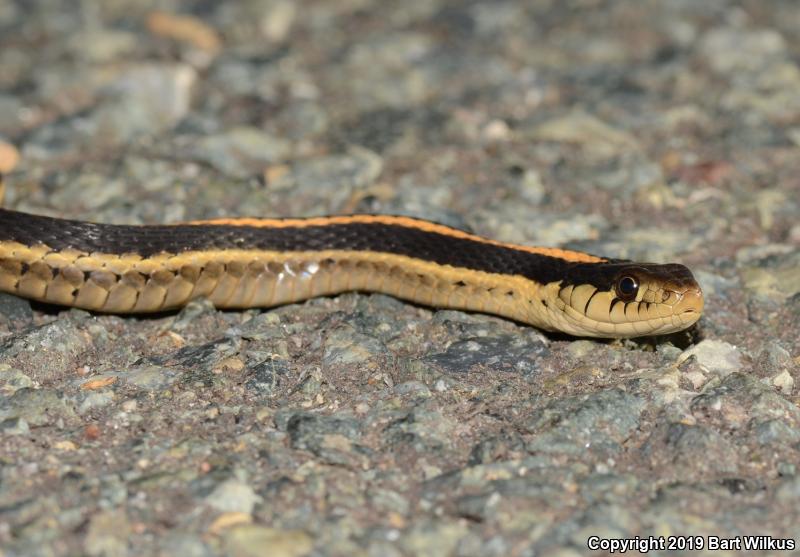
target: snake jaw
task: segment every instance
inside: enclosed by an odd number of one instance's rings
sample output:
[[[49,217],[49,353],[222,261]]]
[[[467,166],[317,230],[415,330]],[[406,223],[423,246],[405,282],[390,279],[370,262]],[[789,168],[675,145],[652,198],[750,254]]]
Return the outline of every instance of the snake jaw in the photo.
[[[632,264],[619,263],[610,265],[607,277],[589,275],[583,284],[578,278],[571,283],[562,282],[551,284],[548,319],[560,323],[560,329],[577,336],[598,337],[633,337],[672,333],[693,325],[701,316],[704,304],[702,291],[689,270],[682,265]],[[636,280],[637,290],[623,297],[618,286],[620,277],[630,277]]]

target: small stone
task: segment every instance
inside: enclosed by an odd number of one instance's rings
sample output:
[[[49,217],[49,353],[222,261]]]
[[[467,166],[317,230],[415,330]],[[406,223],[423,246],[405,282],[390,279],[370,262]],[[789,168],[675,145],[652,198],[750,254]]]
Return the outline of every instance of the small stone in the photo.
[[[122,374],[127,383],[143,390],[154,391],[162,390],[168,387],[174,383],[178,376],[174,370],[167,367],[157,366],[144,366],[139,368],[135,368]]]
[[[776,250],[764,253],[760,260],[755,261],[753,266],[743,267],[740,272],[745,288],[757,298],[764,300],[771,300],[779,302],[791,297],[800,292],[800,259],[791,246],[782,244],[775,246]]]
[[[491,142],[501,142],[509,140],[511,136],[511,129],[505,121],[499,119],[495,119],[488,122],[483,128],[482,133],[484,139]]]
[[[159,545],[162,551],[158,554],[164,556],[197,557],[214,557],[214,553],[203,541],[200,537],[183,532],[172,532],[163,536],[159,541]]]
[[[428,521],[415,524],[399,541],[408,554],[420,557],[434,557],[453,554],[459,541],[467,534],[467,526],[461,522]]]
[[[269,43],[282,43],[292,30],[298,8],[295,2],[291,0],[261,0],[257,2],[229,2],[216,5],[214,10],[217,20],[239,33],[247,29],[252,41],[259,45],[259,53],[269,52]]]
[[[730,27],[710,29],[700,41],[700,50],[707,61],[714,71],[723,74],[745,71],[756,71],[762,69],[772,61],[782,59],[787,53],[787,44],[778,31],[770,29],[748,30]]]
[[[92,441],[99,439],[102,435],[103,431],[100,427],[95,424],[88,424],[84,429],[84,435],[87,440]]]
[[[130,140],[122,133],[145,132],[157,132],[171,127],[187,114],[190,108],[192,89],[197,78],[197,72],[188,65],[182,64],[151,64],[135,66],[123,73],[111,84],[110,89],[121,95],[120,103],[115,103],[96,123],[102,127],[114,125],[123,125],[122,130],[107,130],[122,140]],[[122,111],[129,111],[126,116]]]
[[[191,101],[191,93],[198,74],[190,65],[149,62],[122,66],[109,76],[104,75],[101,87],[95,83],[97,100],[90,110],[48,123],[35,129],[24,146],[23,153],[26,157],[41,159],[63,154],[72,154],[88,148],[108,148],[129,143],[143,136],[149,136],[169,130],[189,112]]]
[[[19,417],[13,417],[3,420],[0,423],[3,433],[9,435],[26,435],[31,431],[27,421],[23,418]]]
[[[530,209],[524,204],[516,203],[514,207],[508,209],[504,218],[487,217],[487,225],[496,231],[493,236],[500,240],[515,243],[542,245],[562,245],[570,242],[595,240],[604,231],[610,228],[610,224],[602,215],[588,214],[567,218],[561,215],[552,215],[546,214],[538,215],[536,219],[530,219]]]
[[[400,395],[410,394],[427,398],[430,397],[431,393],[430,389],[424,383],[417,381],[409,381],[396,385],[394,388],[394,393]]]
[[[397,30],[387,33],[373,34],[355,43],[347,51],[344,70],[340,79],[345,81],[350,92],[349,102],[354,106],[358,106],[361,112],[383,108],[405,108],[425,105],[425,99],[434,95],[435,77],[430,71],[424,71],[419,67],[420,61],[430,56],[430,52],[434,47],[432,37],[416,30],[403,32]]]
[[[517,190],[522,198],[534,205],[540,205],[545,199],[547,191],[540,174],[534,169],[525,169],[517,185]]]
[[[534,139],[542,141],[549,141],[579,145],[591,152],[601,156],[610,156],[637,149],[637,143],[634,137],[626,132],[616,129],[595,117],[581,112],[575,112],[563,117],[550,120],[536,127],[531,134]]]
[[[267,2],[262,2],[258,4],[258,9],[264,11],[260,14],[259,27],[261,32],[265,38],[275,43],[284,41],[287,35],[291,30],[296,17],[297,7],[294,2],[287,0],[271,0]]]
[[[695,390],[699,389],[708,381],[708,377],[704,374],[697,370],[691,370],[683,374],[690,382]]]
[[[39,426],[50,425],[61,419],[65,420],[75,417],[74,410],[65,400],[61,392],[51,389],[42,389],[20,388],[9,398],[0,398],[0,421],[16,418],[23,418],[30,426]]]
[[[352,190],[370,185],[381,173],[383,166],[383,159],[375,153],[363,148],[351,148],[347,154],[320,157],[299,161],[293,164],[290,172],[269,184],[270,189],[275,190],[291,189],[298,193],[302,192],[324,194],[328,196],[348,195]]]
[[[722,376],[732,373],[741,369],[742,364],[740,351],[734,346],[726,342],[722,341],[707,339],[690,348],[682,353],[677,362],[679,365],[691,357],[694,356],[701,367],[707,372],[713,373]]]
[[[21,389],[35,387],[34,382],[31,378],[20,371],[12,368],[6,364],[0,364],[0,393],[10,396]]]
[[[579,360],[591,354],[595,354],[599,347],[596,342],[585,340],[577,340],[570,343],[567,348],[570,356],[575,359]]]
[[[106,391],[91,391],[86,394],[81,401],[78,407],[79,414],[84,415],[93,410],[103,408],[113,403],[115,399],[115,395],[113,391],[108,390]]]
[[[213,373],[222,373],[239,372],[245,367],[245,363],[237,356],[231,356],[220,361],[213,369]]]
[[[0,295],[0,324],[6,325],[11,330],[23,330],[29,328],[33,323],[33,312],[29,300],[2,292]],[[2,187],[0,187],[0,207],[2,204]]]
[[[113,375],[94,377],[84,382],[80,386],[80,390],[96,390],[104,388],[113,384],[117,381],[117,377]]]
[[[269,395],[281,384],[282,378],[289,374],[289,369],[285,358],[274,354],[270,354],[265,356],[260,362],[254,365],[247,367],[243,373],[247,380],[245,384],[246,388],[262,395]]]
[[[162,11],[154,11],[147,18],[147,28],[153,34],[190,44],[211,54],[216,54],[221,46],[221,40],[216,31],[203,21],[192,16],[173,14]]]
[[[251,514],[247,513],[232,511],[234,512],[226,512],[217,517],[211,524],[208,529],[209,533],[216,535],[230,528],[244,524],[251,524],[253,519]]]
[[[236,127],[222,133],[205,137],[198,141],[192,149],[193,154],[196,158],[207,162],[225,174],[239,178],[245,178],[262,174],[267,167],[280,161],[289,155],[290,142],[270,135],[256,128],[248,127]]]
[[[89,521],[88,528],[84,541],[84,549],[89,556],[115,557],[123,557],[128,555],[128,538],[132,531],[126,514],[123,509],[113,510],[103,511],[91,517]]]
[[[795,476],[797,473],[797,466],[795,463],[787,462],[778,462],[777,469],[780,476],[787,477]]]
[[[54,449],[68,452],[73,451],[78,449],[77,445],[73,442],[69,440],[62,440],[54,443],[53,446]]]
[[[369,494],[371,503],[377,508],[382,510],[391,511],[398,515],[405,515],[409,512],[410,506],[410,502],[406,497],[395,491],[379,488],[374,488]]]
[[[355,442],[360,438],[359,421],[351,417],[322,416],[304,412],[295,412],[278,413],[275,420],[279,427],[286,430],[289,435],[292,447],[296,449],[308,450],[327,463],[343,465],[356,465],[362,462]]]
[[[775,491],[775,497],[778,502],[789,503],[795,507],[800,501],[800,476],[795,476],[793,477],[788,477],[783,479]]]
[[[782,393],[789,396],[792,392],[794,384],[794,379],[790,373],[786,369],[779,374],[772,378],[772,384],[779,389]]]
[[[269,557],[302,557],[310,553],[313,547],[313,541],[305,532],[298,530],[282,530],[256,525],[244,525],[233,528],[226,533],[224,543],[226,554],[232,557],[263,557],[268,550]]]
[[[4,141],[0,139],[0,175],[7,174],[11,172],[17,165],[20,158],[20,154],[16,147],[10,143]]]
[[[23,115],[25,114],[24,105],[22,101],[19,97],[8,94],[0,93],[0,136],[4,135],[7,137],[14,137],[25,128],[25,119]]]
[[[324,352],[322,361],[323,369],[335,366],[354,366],[363,364],[377,357],[388,355],[387,349],[379,339],[359,333],[349,326],[343,326],[329,333],[324,342]]]
[[[71,37],[68,44],[69,49],[76,58],[87,60],[96,63],[106,63],[131,55],[138,45],[139,40],[136,34],[128,31],[98,28],[100,29],[88,29],[84,32]]]
[[[773,340],[768,342],[766,346],[759,355],[756,362],[757,367],[766,374],[775,375],[780,372],[794,369],[795,364],[790,353],[779,343]]]
[[[251,514],[256,504],[261,501],[261,497],[255,493],[252,487],[236,479],[229,479],[219,484],[206,498],[206,503],[218,510],[224,512],[231,512]]]

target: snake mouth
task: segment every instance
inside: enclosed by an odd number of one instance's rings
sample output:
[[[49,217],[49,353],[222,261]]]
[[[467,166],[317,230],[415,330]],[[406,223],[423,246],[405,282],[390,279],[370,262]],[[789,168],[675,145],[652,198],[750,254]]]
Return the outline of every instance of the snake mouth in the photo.
[[[704,307],[704,298],[701,290],[698,286],[694,288],[689,288],[678,294],[679,298],[673,309],[675,314],[684,315],[701,314]]]

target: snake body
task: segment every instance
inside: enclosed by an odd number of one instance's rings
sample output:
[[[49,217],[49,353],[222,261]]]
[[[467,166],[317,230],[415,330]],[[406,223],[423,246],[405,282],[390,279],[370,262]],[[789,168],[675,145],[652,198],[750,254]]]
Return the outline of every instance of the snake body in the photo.
[[[406,217],[363,215],[301,219],[221,219],[174,225],[140,226],[101,224],[53,218],[0,209],[0,290],[39,301],[111,313],[147,313],[179,308],[194,298],[207,297],[218,308],[267,307],[350,291],[380,292],[420,304],[497,314],[547,330],[592,337],[628,337],[668,333],[691,326],[700,316],[703,306],[702,292],[688,268],[678,264],[646,264],[602,258],[575,251],[501,243],[432,222]]]

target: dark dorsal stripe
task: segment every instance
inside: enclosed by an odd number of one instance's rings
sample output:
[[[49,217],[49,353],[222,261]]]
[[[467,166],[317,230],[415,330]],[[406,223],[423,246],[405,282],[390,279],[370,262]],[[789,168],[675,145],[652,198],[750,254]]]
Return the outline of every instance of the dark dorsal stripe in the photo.
[[[455,267],[501,274],[521,275],[541,283],[555,282],[563,280],[564,284],[590,283],[601,289],[610,288],[622,262],[604,263],[576,263],[544,255],[423,230],[412,226],[376,223],[353,223],[298,227],[265,227],[214,225],[169,225],[139,226],[98,224],[33,215],[0,209],[0,241],[13,241],[26,245],[44,244],[55,251],[71,249],[89,253],[136,254],[146,257],[162,253],[178,254],[188,251],[239,249],[259,249],[275,251],[360,250],[404,255]]]

